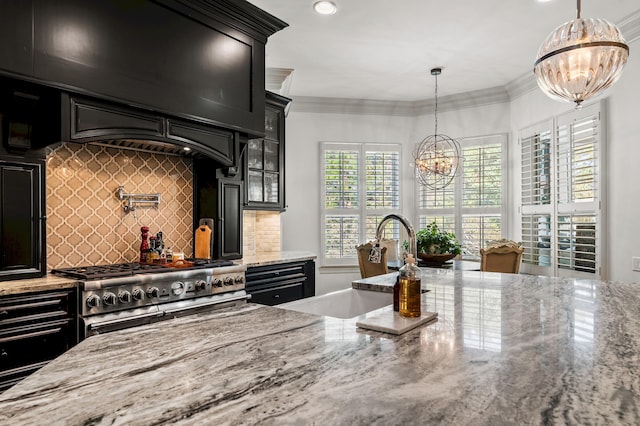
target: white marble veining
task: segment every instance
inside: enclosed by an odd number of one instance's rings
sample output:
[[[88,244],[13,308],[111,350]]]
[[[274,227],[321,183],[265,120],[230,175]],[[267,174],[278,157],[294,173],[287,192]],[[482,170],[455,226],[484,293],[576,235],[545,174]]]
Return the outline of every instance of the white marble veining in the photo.
[[[191,425],[346,425],[445,424],[466,425],[533,424],[640,424],[640,294],[637,285],[466,271],[445,271],[432,275],[428,270],[423,280],[430,291],[422,296],[429,310],[438,312],[438,321],[396,336],[355,328],[356,319],[344,320],[252,305],[91,337],[0,396],[0,424],[43,424],[142,425],[172,423]]]

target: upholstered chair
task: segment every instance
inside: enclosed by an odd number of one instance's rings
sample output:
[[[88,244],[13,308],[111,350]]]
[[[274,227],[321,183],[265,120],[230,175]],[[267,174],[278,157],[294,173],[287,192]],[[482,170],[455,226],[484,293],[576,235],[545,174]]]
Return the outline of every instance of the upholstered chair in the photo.
[[[488,243],[486,248],[480,249],[481,259],[481,271],[494,272],[511,273],[518,274],[522,256],[525,249],[521,243],[503,239]]]
[[[362,278],[366,278],[379,275],[386,274],[388,273],[387,260],[387,247],[381,247],[380,250],[381,254],[379,263],[370,262],[369,257],[374,244],[370,242],[364,244],[356,246],[360,270]]]

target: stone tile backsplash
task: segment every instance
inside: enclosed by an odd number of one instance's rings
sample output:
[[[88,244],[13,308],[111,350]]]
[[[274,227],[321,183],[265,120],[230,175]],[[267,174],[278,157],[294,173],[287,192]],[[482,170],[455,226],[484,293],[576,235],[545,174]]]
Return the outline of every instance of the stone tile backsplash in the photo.
[[[47,156],[46,178],[47,216],[47,269],[65,267],[137,261],[140,241],[140,226],[149,226],[151,235],[162,230],[167,245],[189,257],[193,254],[192,216],[193,172],[191,160],[169,155],[124,150],[83,144],[63,143],[50,147]],[[137,207],[135,213],[124,213],[123,202],[117,198],[116,191],[121,184],[127,193],[161,193],[161,200],[158,207]]]
[[[280,216],[279,212],[245,210],[243,217],[243,255],[248,256],[252,256],[258,253],[271,252],[279,252],[281,249],[281,233]]]

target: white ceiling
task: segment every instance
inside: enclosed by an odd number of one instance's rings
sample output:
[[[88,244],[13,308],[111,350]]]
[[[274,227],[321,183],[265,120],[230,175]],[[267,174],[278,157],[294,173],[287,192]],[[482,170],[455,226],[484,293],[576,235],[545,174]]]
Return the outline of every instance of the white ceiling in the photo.
[[[563,23],[576,17],[576,2],[572,0],[553,0],[546,2],[535,0],[386,0],[334,0],[338,7],[337,14],[321,17],[311,8],[315,0],[249,0],[255,5],[288,23],[288,27],[270,37],[267,46],[266,64],[268,69],[281,68],[294,70],[286,82],[286,96],[300,96],[403,101],[414,101],[433,98],[434,78],[428,71],[434,67],[443,67],[443,73],[438,79],[438,97],[504,86],[531,72],[539,46],[552,30]],[[584,0],[582,4],[582,18],[603,18],[620,25],[640,13],[638,0]]]

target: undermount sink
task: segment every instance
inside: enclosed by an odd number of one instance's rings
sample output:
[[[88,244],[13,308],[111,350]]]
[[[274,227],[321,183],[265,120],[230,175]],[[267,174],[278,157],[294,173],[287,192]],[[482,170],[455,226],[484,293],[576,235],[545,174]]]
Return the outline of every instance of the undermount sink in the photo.
[[[278,305],[275,307],[301,312],[326,316],[344,319],[352,318],[392,304],[393,302],[393,293],[364,290],[360,290],[349,288],[322,295],[298,300]]]

